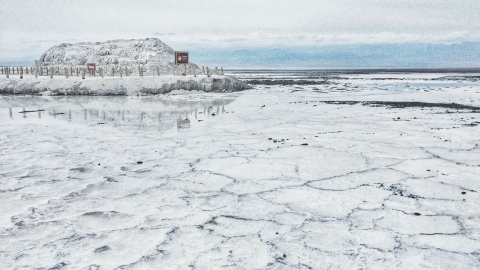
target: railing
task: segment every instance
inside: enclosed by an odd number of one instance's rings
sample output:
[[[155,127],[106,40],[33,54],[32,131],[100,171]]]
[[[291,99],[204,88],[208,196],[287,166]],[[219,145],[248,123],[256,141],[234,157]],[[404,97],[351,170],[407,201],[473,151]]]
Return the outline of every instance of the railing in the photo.
[[[28,75],[37,77],[40,76],[48,76],[51,78],[58,76],[73,77],[82,77],[83,80],[87,77],[121,77],[138,76],[142,77],[147,76],[181,76],[192,75],[196,77],[198,75],[205,75],[209,77],[212,75],[224,75],[224,69],[216,67],[212,69],[202,66],[202,69],[197,70],[197,66],[188,66],[190,67],[173,66],[173,69],[157,66],[153,70],[152,68],[148,69],[144,66],[131,67],[111,66],[103,66],[96,68],[93,70],[89,70],[84,66],[43,66],[39,67],[35,66],[27,67],[12,67],[0,66],[0,72],[8,78],[13,75],[19,75],[20,79],[22,79]]]

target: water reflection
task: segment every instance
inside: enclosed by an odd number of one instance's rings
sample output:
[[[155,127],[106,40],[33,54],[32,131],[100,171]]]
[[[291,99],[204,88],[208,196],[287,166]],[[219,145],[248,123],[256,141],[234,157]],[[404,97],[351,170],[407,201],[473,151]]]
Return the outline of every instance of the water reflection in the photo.
[[[191,125],[190,119],[186,118],[187,119],[183,119],[179,118],[178,120],[177,118],[177,129],[186,129],[190,128],[190,123]]]
[[[204,120],[225,112],[225,107],[234,100],[235,96],[213,99],[200,99],[196,100],[172,99],[168,97],[76,97],[4,97],[0,98],[0,108],[9,108],[9,119],[16,119],[15,113],[19,112],[23,118],[39,121],[46,121],[50,120],[83,123],[89,126],[101,124],[108,124],[120,128],[153,128],[164,130],[176,127],[180,130],[190,129]],[[0,120],[7,115],[0,115]],[[42,118],[42,112],[46,113]]]

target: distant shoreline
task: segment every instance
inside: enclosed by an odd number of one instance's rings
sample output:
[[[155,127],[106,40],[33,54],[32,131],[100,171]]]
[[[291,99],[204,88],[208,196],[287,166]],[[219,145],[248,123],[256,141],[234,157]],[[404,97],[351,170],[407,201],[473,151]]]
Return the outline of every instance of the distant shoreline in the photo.
[[[338,73],[338,72],[350,74],[355,73],[480,73],[480,67],[456,68],[306,68],[287,67],[283,68],[231,68],[225,69],[225,72],[244,72],[248,73],[259,72],[267,72],[265,71],[274,72],[297,71],[310,71],[329,72],[333,72]]]

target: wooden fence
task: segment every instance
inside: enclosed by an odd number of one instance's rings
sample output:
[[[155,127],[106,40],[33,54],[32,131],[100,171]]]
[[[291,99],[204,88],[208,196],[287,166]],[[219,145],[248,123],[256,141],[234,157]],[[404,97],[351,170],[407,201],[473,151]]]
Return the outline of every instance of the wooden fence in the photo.
[[[148,69],[143,66],[133,67],[103,66],[99,67],[94,70],[89,70],[84,66],[43,66],[38,68],[33,66],[31,67],[10,67],[0,66],[0,73],[8,78],[18,77],[22,79],[26,76],[33,76],[36,78],[40,76],[47,76],[51,78],[61,76],[66,78],[73,77],[82,77],[83,80],[87,77],[121,77],[138,76],[142,77],[147,76],[190,76],[205,75],[209,77],[212,75],[224,75],[224,69],[216,67],[212,69],[203,66],[198,71],[196,67],[189,66],[188,71],[186,66],[173,66],[172,70],[163,69],[158,66]]]

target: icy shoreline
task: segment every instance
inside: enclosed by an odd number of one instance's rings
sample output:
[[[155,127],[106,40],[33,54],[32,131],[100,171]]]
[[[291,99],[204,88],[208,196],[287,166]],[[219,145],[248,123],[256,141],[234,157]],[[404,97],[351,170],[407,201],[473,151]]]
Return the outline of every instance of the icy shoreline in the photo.
[[[146,77],[87,77],[85,80],[78,77],[72,77],[68,78],[62,77],[40,77],[36,78],[32,77],[21,78],[0,78],[0,94],[31,94],[54,95],[88,95],[97,96],[116,95],[159,94],[166,93],[176,90],[196,90],[208,92],[224,92],[239,91],[252,88],[249,85],[231,76],[219,75],[212,75],[210,78],[205,75],[200,75],[196,76],[162,76],[156,77],[152,76]]]

